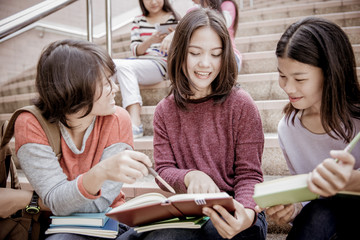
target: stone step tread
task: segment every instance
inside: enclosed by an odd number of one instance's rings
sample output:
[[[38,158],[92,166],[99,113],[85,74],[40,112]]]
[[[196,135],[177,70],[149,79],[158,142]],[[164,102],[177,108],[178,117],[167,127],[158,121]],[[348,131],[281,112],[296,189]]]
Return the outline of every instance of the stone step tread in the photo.
[[[259,27],[271,26],[283,24],[290,25],[290,24],[299,20],[303,18],[303,16],[296,16],[298,17],[293,17],[274,19],[259,20],[251,22],[241,22],[238,24],[238,28],[241,29]],[[351,11],[347,12],[329,13],[324,14],[320,14],[314,15],[320,18],[324,18],[329,20],[348,19],[354,18],[358,18],[360,17],[359,12],[360,14],[360,11]]]
[[[254,15],[258,15],[271,14],[282,12],[286,12],[299,11],[307,9],[314,9],[335,7],[339,6],[340,7],[351,5],[359,4],[359,0],[344,0],[340,1],[332,1],[314,2],[314,1],[303,3],[299,3],[291,5],[270,6],[270,7],[254,9],[252,10],[241,11],[240,17],[239,21],[247,21],[246,19]]]

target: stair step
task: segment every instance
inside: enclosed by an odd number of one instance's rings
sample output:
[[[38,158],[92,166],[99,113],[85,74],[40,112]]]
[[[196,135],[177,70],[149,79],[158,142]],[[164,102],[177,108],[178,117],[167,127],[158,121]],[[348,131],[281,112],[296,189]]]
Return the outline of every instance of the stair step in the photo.
[[[275,33],[273,34],[267,34],[251,36],[243,36],[235,38],[235,43],[238,50],[242,53],[250,52],[269,51],[275,51],[277,43],[283,33]],[[348,27],[343,27],[344,32],[348,35],[349,39],[352,44],[360,44],[360,26],[352,26]]]
[[[288,5],[274,5],[269,7],[245,11],[241,12],[239,22],[246,22],[263,20],[285,18],[291,17],[306,16],[312,15],[333,13],[337,12],[354,11],[360,10],[360,5],[358,0],[345,0],[341,1],[332,1],[316,2],[312,1],[303,3],[303,1],[296,4]]]
[[[239,23],[238,27],[237,36],[245,36],[254,35],[269,34],[280,33],[284,32],[287,27],[291,24],[303,18],[303,16],[299,17],[294,17],[275,19]],[[352,11],[350,12],[331,13],[325,14],[317,14],[316,17],[324,18],[334,22],[342,27],[353,26],[360,26],[360,11]]]

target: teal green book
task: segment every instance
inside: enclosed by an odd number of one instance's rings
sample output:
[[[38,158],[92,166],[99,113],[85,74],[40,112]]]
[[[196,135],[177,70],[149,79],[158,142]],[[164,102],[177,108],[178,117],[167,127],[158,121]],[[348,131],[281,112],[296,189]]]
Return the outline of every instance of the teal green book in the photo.
[[[108,221],[109,217],[105,215],[105,214],[112,209],[110,208],[109,207],[106,211],[98,213],[74,213],[70,215],[66,216],[51,216],[51,225],[49,226],[91,226],[100,227],[104,226],[107,221]]]
[[[136,227],[134,227],[134,230],[139,233],[149,231],[161,229],[178,228],[194,229],[198,229],[202,227],[209,219],[210,218],[205,216],[203,217],[194,217],[178,218],[174,218],[162,221],[155,222],[150,224],[143,225]]]
[[[89,226],[51,226],[46,230],[45,234],[67,233],[69,233],[83,235],[95,237],[112,239],[117,238],[119,225],[117,221],[112,219],[109,219],[105,224],[105,225],[101,227]]]

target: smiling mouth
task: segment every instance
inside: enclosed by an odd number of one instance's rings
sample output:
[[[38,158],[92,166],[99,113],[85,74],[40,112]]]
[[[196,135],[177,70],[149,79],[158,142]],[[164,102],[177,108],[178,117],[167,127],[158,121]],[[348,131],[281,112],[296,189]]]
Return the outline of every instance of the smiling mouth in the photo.
[[[290,97],[289,95],[289,101],[292,102],[296,102],[300,100],[301,99],[303,98],[301,97]]]
[[[195,71],[195,74],[203,77],[207,77],[212,73],[210,72],[199,72]]]

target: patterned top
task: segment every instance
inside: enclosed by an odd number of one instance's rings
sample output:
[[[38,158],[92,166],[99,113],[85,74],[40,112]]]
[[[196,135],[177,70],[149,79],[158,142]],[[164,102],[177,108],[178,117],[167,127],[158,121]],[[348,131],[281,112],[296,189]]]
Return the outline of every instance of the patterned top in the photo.
[[[155,32],[156,32],[155,25],[149,23],[144,15],[136,16],[133,21],[133,25],[131,31],[131,43],[130,48],[133,55],[138,58],[151,59],[156,63],[160,71],[164,78],[166,77],[166,70],[167,56],[163,56],[159,51],[160,43],[153,44],[149,47],[144,55],[137,56],[136,52],[137,46],[146,40]],[[171,15],[165,23],[172,23],[176,22],[175,16]]]

